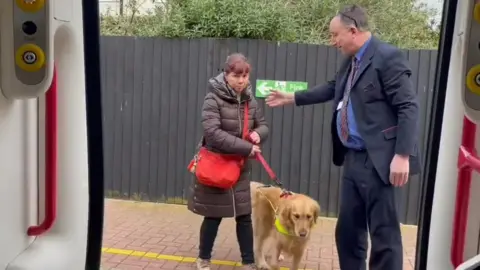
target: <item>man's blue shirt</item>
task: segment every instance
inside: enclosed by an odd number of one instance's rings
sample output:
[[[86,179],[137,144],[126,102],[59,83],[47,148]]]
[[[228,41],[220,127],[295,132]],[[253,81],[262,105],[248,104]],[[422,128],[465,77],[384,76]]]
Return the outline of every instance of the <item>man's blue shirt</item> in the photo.
[[[340,113],[337,113],[337,117],[336,121],[337,129],[339,136],[343,143],[347,148],[358,149],[365,149],[365,144],[358,131],[357,124],[355,118],[353,109],[352,104],[349,99],[348,104],[347,111],[348,133],[349,134],[347,142],[344,142],[341,136],[341,117]],[[355,55],[358,65],[359,70],[362,64],[361,61],[364,53],[370,42],[371,38],[369,38]],[[347,82],[346,86],[347,88],[348,84]],[[358,75],[358,69],[357,72]],[[347,78],[348,80],[348,75]]]

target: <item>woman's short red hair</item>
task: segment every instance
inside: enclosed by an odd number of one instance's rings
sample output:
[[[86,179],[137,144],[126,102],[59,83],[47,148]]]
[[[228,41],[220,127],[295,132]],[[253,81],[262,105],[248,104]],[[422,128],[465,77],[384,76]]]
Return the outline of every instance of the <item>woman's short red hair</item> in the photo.
[[[247,59],[243,54],[239,53],[235,53],[228,56],[224,67],[224,72],[228,74],[230,73],[234,73],[236,75],[240,75],[247,74],[249,73],[251,68],[249,63]]]

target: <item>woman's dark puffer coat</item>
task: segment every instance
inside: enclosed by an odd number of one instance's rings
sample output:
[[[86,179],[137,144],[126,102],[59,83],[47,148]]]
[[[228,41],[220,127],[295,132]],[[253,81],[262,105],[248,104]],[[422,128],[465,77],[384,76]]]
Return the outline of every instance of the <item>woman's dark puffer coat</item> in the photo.
[[[248,101],[249,107],[249,129],[258,133],[261,139],[261,144],[265,141],[268,135],[268,128],[262,112],[253,96],[251,87],[249,85],[242,93],[239,99],[235,92],[226,83],[223,72],[217,76],[209,80],[208,85],[209,91],[205,97],[202,112],[202,122],[204,133],[204,138],[205,146],[211,151],[228,154],[239,154],[247,157],[250,153],[253,145],[249,142],[241,138],[242,136],[244,113],[244,106]],[[250,214],[251,210],[250,183],[249,177],[251,165],[249,160],[243,170],[239,180],[233,188],[225,190],[200,184],[196,179],[190,189],[191,193],[188,203],[188,209],[197,214],[208,217],[233,217]]]

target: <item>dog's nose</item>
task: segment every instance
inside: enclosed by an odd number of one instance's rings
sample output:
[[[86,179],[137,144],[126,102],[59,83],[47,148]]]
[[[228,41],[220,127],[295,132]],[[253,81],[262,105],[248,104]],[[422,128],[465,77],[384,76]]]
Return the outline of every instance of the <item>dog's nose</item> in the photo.
[[[307,236],[307,232],[305,231],[301,231],[303,232],[299,232],[299,236],[302,237],[306,237]]]

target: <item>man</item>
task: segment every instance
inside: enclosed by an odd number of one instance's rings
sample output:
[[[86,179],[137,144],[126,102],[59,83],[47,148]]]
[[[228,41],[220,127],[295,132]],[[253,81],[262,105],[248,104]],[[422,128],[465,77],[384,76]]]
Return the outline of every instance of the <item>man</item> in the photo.
[[[420,172],[417,144],[417,135],[419,112],[416,94],[410,79],[411,72],[406,59],[400,50],[375,38],[368,30],[367,15],[363,8],[353,5],[345,8],[332,19],[330,25],[333,46],[337,47],[348,58],[341,66],[334,79],[324,85],[316,86],[312,89],[291,94],[274,91],[267,97],[266,102],[269,106],[274,107],[290,104],[301,106],[321,103],[333,100],[334,108],[332,123],[333,163],[338,166],[344,165],[344,173],[341,188],[341,203],[335,235],[341,270],[366,270],[367,244],[367,229],[370,233],[372,245],[369,264],[369,270],[403,270],[403,255],[401,233],[396,208],[394,189],[405,185],[410,174],[416,174]]]

